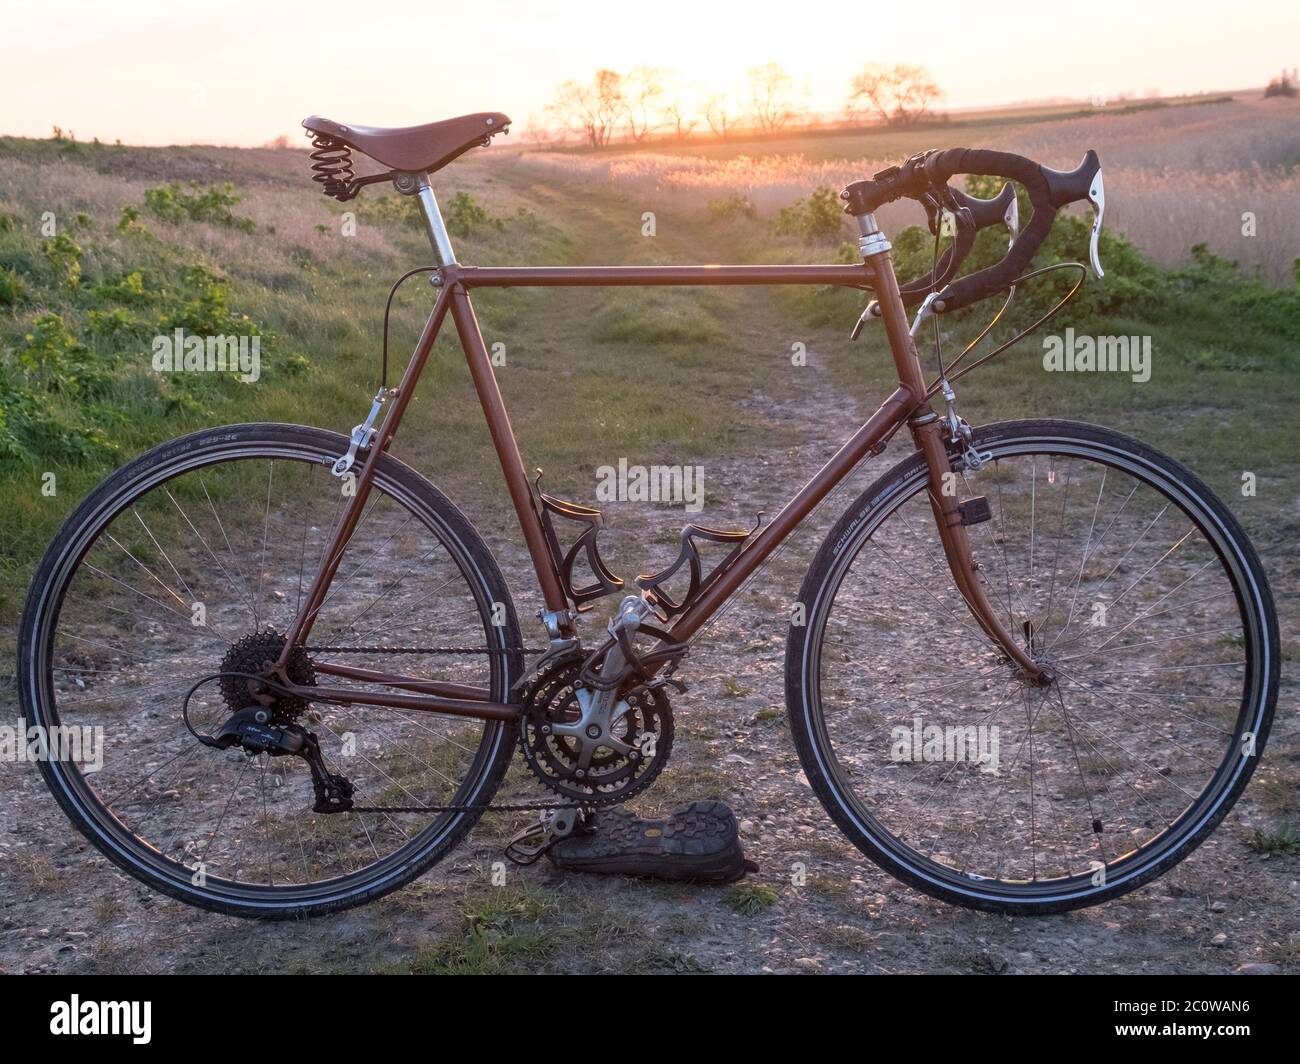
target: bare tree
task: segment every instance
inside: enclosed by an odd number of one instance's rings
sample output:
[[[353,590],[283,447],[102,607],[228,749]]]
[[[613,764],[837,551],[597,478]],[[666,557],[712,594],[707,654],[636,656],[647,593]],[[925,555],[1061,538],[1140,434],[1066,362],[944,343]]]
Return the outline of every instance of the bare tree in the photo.
[[[683,141],[687,139],[699,123],[701,117],[680,96],[676,96],[663,105],[663,113],[666,124],[671,129],[676,140]]]
[[[540,121],[534,113],[530,112],[524,127],[523,139],[537,148],[542,148],[550,144],[555,138],[555,131],[548,125]]]
[[[774,133],[786,126],[795,115],[793,100],[794,80],[777,62],[771,62],[748,70],[754,115],[761,131],[765,133]]]
[[[599,69],[592,82],[585,84],[570,80],[558,87],[556,99],[548,109],[567,127],[577,129],[592,148],[607,146],[621,118],[627,113],[627,102],[623,93],[623,76],[613,70]]]
[[[721,92],[710,95],[705,103],[704,110],[705,121],[714,135],[725,141],[739,123],[741,115],[739,110],[726,94]]]
[[[846,109],[850,116],[858,117],[873,112],[884,122],[895,125],[911,125],[921,120],[933,104],[943,97],[943,93],[925,67],[902,64],[886,67],[879,64],[869,64],[852,79]]]
[[[1295,97],[1299,91],[1296,86],[1300,81],[1295,68],[1288,72],[1284,69],[1278,77],[1270,81],[1265,90],[1264,98],[1281,97]]]
[[[635,68],[623,79],[622,92],[626,105],[626,119],[628,134],[634,142],[639,143],[663,124],[664,116],[663,100],[667,87],[667,75],[662,69],[643,65]]]

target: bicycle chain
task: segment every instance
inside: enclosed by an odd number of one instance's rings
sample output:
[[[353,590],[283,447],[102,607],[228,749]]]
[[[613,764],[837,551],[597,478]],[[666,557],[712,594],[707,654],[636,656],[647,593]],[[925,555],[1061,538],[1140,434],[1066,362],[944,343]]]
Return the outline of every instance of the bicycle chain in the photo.
[[[501,812],[519,812],[542,811],[561,809],[583,809],[591,803],[552,803],[540,802],[496,804],[487,803],[438,806],[389,806],[385,807],[363,806],[354,806],[347,812],[366,813],[460,812],[482,811]]]
[[[341,646],[310,646],[303,649],[308,653],[366,653],[389,654],[502,654],[521,653],[527,655],[536,655],[546,653],[546,649],[532,648],[491,648],[445,647],[398,647],[376,646],[359,647]]]
[[[584,809],[594,804],[587,802],[537,802],[496,804],[488,803],[420,806],[354,806],[346,811],[358,813],[476,812],[529,812],[568,809]],[[367,647],[311,646],[304,649],[309,653],[337,653],[448,654],[499,654],[519,652],[526,654],[543,654],[545,649],[525,648],[517,651],[513,648],[417,647]]]

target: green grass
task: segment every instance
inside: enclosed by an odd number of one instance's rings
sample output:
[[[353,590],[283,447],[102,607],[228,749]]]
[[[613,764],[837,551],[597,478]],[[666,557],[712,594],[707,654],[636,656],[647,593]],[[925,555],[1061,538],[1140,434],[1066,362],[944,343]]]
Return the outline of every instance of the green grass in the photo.
[[[352,204],[363,239],[341,236],[342,208],[315,194],[301,153],[200,149],[154,150],[0,138],[0,155],[25,176],[0,197],[0,485],[0,628],[12,628],[30,571],[66,513],[109,471],[158,442],[196,428],[249,420],[304,422],[346,431],[363,416],[377,382],[383,303],[389,283],[406,268],[430,261],[427,241],[399,197],[369,192]],[[634,463],[693,461],[764,439],[771,425],[741,404],[734,364],[744,354],[728,323],[737,315],[735,292],[517,289],[476,293],[476,309],[487,344],[504,343],[506,362],[497,372],[528,465],[547,468],[547,490],[588,498],[594,468],[626,456]],[[456,195],[440,185],[463,262],[549,264],[690,259],[678,240],[643,240],[638,216],[607,191],[554,188],[505,158],[488,168],[461,163]],[[423,376],[395,450],[430,475],[479,520],[496,521],[507,513],[482,415],[449,322]],[[258,335],[262,345],[262,378],[253,385],[211,375],[158,374],[150,363],[151,340],[179,326],[196,333]],[[390,384],[395,382],[433,300],[426,283],[416,277],[398,294],[392,315]],[[70,175],[57,198],[47,202],[40,175],[56,161]],[[143,193],[123,180],[134,169],[161,177]],[[47,209],[58,219],[58,236],[43,236],[40,219]],[[224,175],[229,180],[179,181],[171,173]],[[690,232],[665,213],[663,229]],[[762,366],[750,366],[752,380],[772,379]]]
[[[737,914],[749,917],[755,916],[776,904],[779,899],[777,892],[768,884],[753,882],[742,882],[728,888],[723,895],[723,902]]]
[[[463,929],[418,948],[411,956],[379,969],[386,974],[517,974],[543,972],[698,973],[708,970],[695,956],[667,946],[622,908],[612,908],[597,901],[528,886],[494,888],[468,897],[458,906]]]
[[[1300,362],[1300,287],[1275,288],[1200,247],[1191,249],[1184,267],[1159,268],[1121,237],[1103,234],[1101,257],[1108,274],[1102,281],[1089,277],[1080,293],[1046,324],[956,384],[959,411],[974,424],[1025,417],[1059,417],[1094,422],[1127,432],[1185,462],[1221,496],[1267,552],[1275,529],[1298,529],[1291,503],[1300,481],[1292,458],[1300,444],[1300,422],[1291,409]],[[800,323],[806,344],[821,355],[837,385],[869,402],[881,399],[895,386],[894,369],[879,322],[868,325],[856,342],[848,340],[848,326],[862,309],[864,298],[848,290],[781,288],[777,301],[789,321]],[[1062,334],[1068,326],[1078,335],[1150,336],[1152,353],[1152,379],[1136,384],[1126,374],[1046,372],[1043,337]],[[1063,271],[1023,286],[1005,319],[970,357],[976,358],[1032,323],[1066,291],[1070,274]],[[1087,230],[1081,216],[1062,216],[1034,266],[1086,257]],[[949,362],[997,310],[997,300],[942,318],[944,356]],[[894,235],[896,269],[901,279],[924,273],[932,256],[932,237],[918,227]],[[761,230],[749,237],[741,249],[747,261],[788,261],[811,257],[804,243]],[[990,231],[982,235],[968,263],[971,270],[991,264],[1005,249]],[[938,369],[929,325],[917,340],[928,377]],[[833,239],[814,246],[813,256],[824,262],[846,253]],[[1242,496],[1242,473],[1256,474],[1257,495]]]
[[[462,906],[466,927],[462,934],[445,937],[422,949],[409,959],[385,970],[391,973],[414,974],[501,974],[534,967],[544,961],[556,946],[556,937],[543,931],[540,922],[554,907],[537,892],[501,888]]]
[[[1290,823],[1282,823],[1272,830],[1256,829],[1247,841],[1247,846],[1258,854],[1272,856],[1280,855],[1291,856],[1300,855],[1300,834]]]

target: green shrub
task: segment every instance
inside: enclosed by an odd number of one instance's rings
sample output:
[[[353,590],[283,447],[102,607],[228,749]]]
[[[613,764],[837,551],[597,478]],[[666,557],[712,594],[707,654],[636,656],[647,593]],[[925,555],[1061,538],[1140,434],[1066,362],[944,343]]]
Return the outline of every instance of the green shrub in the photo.
[[[174,223],[189,221],[213,223],[251,233],[256,227],[252,220],[235,216],[231,208],[240,202],[240,197],[235,194],[233,184],[229,182],[204,188],[196,182],[191,182],[189,188],[193,191],[187,192],[179,184],[173,183],[146,190],[144,194],[145,209],[157,218]],[[131,226],[124,211],[123,222],[119,222],[119,228]]]
[[[94,297],[104,302],[137,305],[147,302],[156,295],[146,288],[144,277],[141,271],[137,270],[126,274],[114,281],[103,281],[92,289]]]
[[[44,389],[50,392],[67,394],[75,398],[98,394],[108,381],[109,361],[96,357],[76,338],[59,314],[47,313],[37,318],[17,349],[18,360]]]
[[[381,194],[360,198],[351,206],[358,219],[372,224],[393,223],[415,226],[421,225],[421,215],[417,201],[413,197],[394,194]]]
[[[89,310],[87,316],[90,334],[98,338],[115,339],[136,334],[140,329],[142,323],[125,308],[117,307],[107,311]]]
[[[141,213],[140,208],[130,205],[123,207],[121,218],[115,228],[121,233],[148,233],[147,229],[139,220]]]
[[[461,191],[455,194],[445,208],[444,217],[448,230],[454,235],[467,238],[476,230],[486,226],[502,227],[502,221],[491,217],[487,211],[467,192]]]
[[[844,216],[841,203],[833,190],[825,186],[815,189],[808,198],[797,200],[792,206],[780,209],[776,223],[776,229],[779,234],[796,236],[809,241],[820,241],[839,237],[843,230]]]
[[[178,327],[193,333],[208,335],[259,335],[261,330],[247,315],[237,314],[230,309],[228,287],[224,279],[214,271],[202,265],[187,267],[180,276],[185,293],[162,313],[158,321],[159,330],[165,332]]]
[[[757,209],[749,198],[739,193],[731,193],[726,196],[709,201],[707,208],[708,215],[711,220],[721,222],[729,222],[741,219],[753,220],[757,218]]]
[[[358,218],[372,224],[395,223],[418,228],[423,227],[423,217],[416,199],[411,196],[385,194],[374,196],[367,200],[358,200],[355,208]],[[503,229],[505,220],[493,216],[467,192],[460,191],[442,206],[443,218],[449,232],[456,237],[467,237],[484,228]],[[521,207],[514,216],[514,221],[536,227],[538,221],[533,213]]]
[[[82,248],[64,233],[44,241],[42,249],[47,259],[54,270],[59,283],[70,288],[76,288],[81,282],[81,259],[84,253]]]
[[[0,305],[7,306],[13,306],[26,299],[26,291],[21,279],[14,271],[0,266]]]
[[[1242,322],[1242,329],[1300,341],[1300,288],[1274,288],[1257,275],[1243,272],[1237,263],[1214,254],[1203,244],[1192,247],[1188,264],[1170,270],[1150,261],[1124,236],[1103,229],[1098,249],[1107,276],[1099,281],[1090,275],[1068,305],[1071,321],[1077,325],[1119,317],[1145,321],[1151,325],[1175,324],[1193,319],[1220,320],[1228,318]],[[1003,322],[1010,327],[1023,329],[1049,310],[1080,277],[1074,270],[1058,270],[1021,284]],[[1031,269],[1086,259],[1092,219],[1081,214],[1059,214]],[[928,273],[933,260],[934,238],[924,226],[909,226],[892,237],[894,265],[901,282]],[[994,264],[1006,254],[1006,232],[999,227],[982,230],[960,272],[965,276]],[[967,177],[968,192],[987,199],[1001,189],[1002,178]],[[981,303],[953,314],[955,323],[983,323],[992,312],[987,304]],[[1020,189],[1022,219],[1028,218],[1031,210]]]

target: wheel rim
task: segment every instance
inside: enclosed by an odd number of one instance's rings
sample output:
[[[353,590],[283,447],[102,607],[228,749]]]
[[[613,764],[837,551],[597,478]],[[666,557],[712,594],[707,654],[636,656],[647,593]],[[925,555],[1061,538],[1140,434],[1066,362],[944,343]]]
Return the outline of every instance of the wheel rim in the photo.
[[[162,878],[189,895],[275,910],[342,896],[408,877],[413,864],[457,830],[468,814],[311,814],[310,773],[300,759],[210,751],[177,727],[178,694],[201,675],[216,672],[233,637],[271,628],[268,613],[288,617],[296,607],[300,566],[305,587],[331,528],[318,506],[300,509],[294,538],[280,533],[279,485],[294,478],[314,487],[300,501],[329,500],[337,516],[339,483],[327,475],[333,447],[261,441],[205,451],[162,465],[103,498],[62,553],[33,619],[35,656],[30,679],[38,724],[103,728],[104,768],[95,774],[66,759],[43,763],[52,784],[85,813],[97,840],[130,866]],[[311,642],[400,643],[415,635],[430,645],[487,645],[502,653],[480,655],[447,678],[488,687],[499,698],[508,685],[506,626],[493,625],[484,580],[453,530],[399,478],[380,472],[361,527],[371,534],[348,548]],[[320,705],[307,726],[319,734],[332,768],[356,778],[358,804],[469,804],[485,800],[507,731],[500,724],[453,721],[403,711]],[[247,551],[249,521],[225,519],[217,467],[261,462],[273,500]],[[163,645],[164,654],[125,654],[124,637],[192,598],[204,603],[204,625],[194,626],[182,655],[173,641],[185,616],[168,616]],[[166,728],[157,743],[173,748],[132,759],[123,754],[150,745],[131,741],[130,730],[144,731],[145,700],[162,697]],[[215,683],[196,694],[193,723],[204,732],[229,714]],[[165,507],[210,571],[200,574],[155,517]],[[386,666],[419,675],[448,658],[385,657]],[[389,565],[417,566],[419,582],[398,597]],[[90,616],[88,602],[101,614],[118,612],[116,635],[105,639],[103,617]],[[196,762],[213,778],[198,780],[182,775]],[[373,669],[375,661],[352,655],[347,663]],[[275,563],[288,550],[295,556],[292,568]],[[330,685],[350,686],[352,681],[328,676]],[[153,682],[166,665],[166,683]],[[446,607],[456,597],[460,614]]]
[[[934,530],[927,501],[909,511],[924,483],[924,466],[913,466],[839,551],[816,602],[809,604],[809,629],[805,645],[804,698],[817,766],[831,781],[838,813],[869,838],[888,862],[940,890],[978,899],[1031,902],[1064,902],[1118,887],[1159,866],[1168,855],[1216,820],[1256,758],[1239,756],[1241,735],[1259,732],[1265,717],[1269,643],[1261,592],[1217,516],[1192,488],[1174,482],[1166,471],[1135,454],[1090,441],[1046,436],[991,443],[996,458],[983,482],[1000,484],[1002,498],[986,489],[994,520],[970,529],[976,558],[984,563],[985,585],[1004,622],[1032,621],[1040,653],[1059,678],[1053,688],[1036,695],[1024,686],[1014,695],[1023,723],[1007,732],[1007,691],[988,693],[980,705],[968,698],[964,706],[951,677],[937,677],[935,663],[963,653],[953,647],[987,645],[987,639],[967,640],[963,629],[938,628],[946,638],[926,645],[928,682],[890,676],[876,686],[887,692],[871,710],[875,735],[883,724],[901,729],[906,711],[909,734],[889,732],[898,741],[887,767],[865,765],[849,746],[855,735],[853,716],[837,711],[835,691],[848,692],[847,668],[836,675],[836,604],[847,597],[841,617],[850,617],[854,570],[878,572],[882,564],[901,572],[912,568],[900,546],[902,535]],[[1098,512],[1105,514],[1117,480],[1149,478],[1169,493],[1167,514],[1176,513],[1192,534],[1178,549],[1179,561],[1156,564],[1168,543],[1147,560],[1141,543],[1117,566],[1122,550],[1098,573],[1090,572],[1093,561],[1104,562],[1111,548],[1100,534],[1106,523],[1092,527],[1093,554],[1084,553],[1091,534],[1063,519],[1061,541],[1077,530],[1080,539],[1072,556],[1082,575],[1078,586],[1106,608],[1100,624],[1079,635],[1079,621],[1049,622],[1060,612],[1069,617],[1071,605],[1060,606],[1049,574],[1040,581],[1028,580],[1015,562],[1017,543],[1006,522],[1009,491],[1005,467],[1015,460],[1030,462],[1034,514],[1047,502],[1067,500],[1069,465],[1096,469],[1092,489],[1100,490]],[[1238,666],[1216,670],[1235,673],[1241,684],[1234,703],[1222,691],[1194,691],[1188,707],[1199,713],[1207,702],[1215,702],[1221,745],[1213,758],[1207,758],[1207,739],[1178,744],[1152,730],[1152,708],[1161,709],[1164,726],[1175,720],[1174,740],[1205,731],[1205,720],[1153,696],[1167,694],[1171,679],[1213,673],[1210,660],[1148,665],[1143,681],[1160,678],[1159,690],[1139,695],[1105,675],[1107,651],[1122,650],[1125,660],[1165,653],[1157,639],[1132,635],[1182,605],[1185,613],[1207,608],[1186,605],[1186,584],[1178,588],[1180,568],[1203,563],[1183,561],[1193,539],[1204,554],[1202,576],[1217,567],[1236,617],[1237,637],[1229,643]],[[870,612],[878,625],[865,645],[878,659],[904,639],[889,630],[906,632],[917,607],[876,601]],[[1006,856],[990,861],[988,838],[1009,824],[1030,838],[1019,874],[1008,875]],[[1042,843],[1043,817],[1056,819],[1058,836],[1087,837],[1091,858],[1082,855],[1073,868]],[[975,681],[987,691],[1008,671],[987,650],[981,663],[972,649],[961,666],[983,668],[979,677],[959,678],[967,690]],[[953,591],[946,602],[939,589],[951,579],[932,565],[930,586],[918,589],[912,579],[909,596],[931,608],[960,603]],[[960,755],[963,740],[969,753],[994,750],[1000,784]],[[1128,735],[1114,733],[1115,722],[1141,697],[1148,719],[1137,718]],[[1115,501],[1111,543],[1144,508],[1129,501],[1128,517]],[[1058,455],[1054,484],[1044,484],[1046,470],[1030,453],[1048,449]],[[1088,811],[1086,829],[1060,827],[1064,806]],[[1005,794],[1020,769],[1020,825]],[[1044,774],[1044,742],[1069,753]],[[1231,635],[1198,623],[1206,633],[1184,656],[1203,649],[1207,642]],[[1047,568],[1073,596],[1055,553]],[[969,474],[960,488],[962,498],[981,492]],[[1202,785],[1189,788],[1190,764],[1197,767]],[[942,754],[935,733],[923,730],[930,724],[944,729]],[[1160,801],[1154,791],[1188,792]],[[1128,807],[1144,807],[1148,827]],[[1066,794],[1061,782],[1071,777],[1076,794]],[[1121,850],[1118,839],[1132,832],[1132,844]],[[1040,767],[1030,783],[1024,763]],[[1130,796],[1127,803],[1115,799],[1121,785]],[[948,736],[955,728],[957,740],[949,747]],[[855,614],[858,632],[867,622]],[[989,539],[994,528],[1001,543]],[[901,532],[889,537],[890,524]],[[996,724],[1004,735],[990,734]]]

